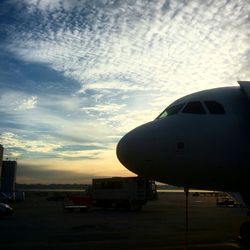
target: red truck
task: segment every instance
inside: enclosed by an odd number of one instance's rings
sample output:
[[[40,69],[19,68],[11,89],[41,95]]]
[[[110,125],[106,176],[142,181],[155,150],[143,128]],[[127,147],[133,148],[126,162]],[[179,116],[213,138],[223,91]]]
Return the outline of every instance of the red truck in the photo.
[[[114,177],[108,178],[93,179],[91,188],[87,192],[85,195],[77,196],[70,196],[71,206],[66,204],[65,208],[70,210],[77,209],[82,210],[86,209],[91,206],[99,207],[104,208],[120,208],[127,209],[135,211],[140,210],[148,201],[157,199],[157,192],[155,182],[146,178],[142,177]]]

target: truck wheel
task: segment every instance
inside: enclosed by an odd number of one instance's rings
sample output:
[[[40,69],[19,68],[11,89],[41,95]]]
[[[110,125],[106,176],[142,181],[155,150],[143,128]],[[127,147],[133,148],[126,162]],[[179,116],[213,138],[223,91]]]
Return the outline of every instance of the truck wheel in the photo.
[[[119,204],[116,202],[112,202],[111,207],[116,210],[120,209],[119,208]]]
[[[241,239],[244,244],[248,244],[249,246],[250,242],[250,221],[247,221],[243,223],[240,228],[240,235]]]
[[[130,203],[130,211],[141,211],[142,207],[141,203],[139,202],[134,202],[136,201]]]

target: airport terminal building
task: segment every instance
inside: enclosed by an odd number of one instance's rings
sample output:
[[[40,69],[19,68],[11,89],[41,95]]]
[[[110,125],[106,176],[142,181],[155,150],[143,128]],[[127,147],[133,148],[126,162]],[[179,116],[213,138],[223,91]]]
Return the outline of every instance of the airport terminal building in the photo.
[[[2,177],[1,172],[2,174],[2,167],[3,157],[3,153],[4,149],[2,145],[0,145],[0,186],[1,188]]]
[[[11,193],[15,192],[16,174],[17,166],[17,162],[15,161],[11,161],[7,160],[9,161],[3,161],[2,166],[2,172],[1,170],[2,177],[1,188],[1,192],[7,193]]]
[[[6,193],[11,193],[15,192],[16,175],[17,167],[17,161],[7,160],[3,160],[3,153],[4,149],[2,145],[0,145],[0,191]]]

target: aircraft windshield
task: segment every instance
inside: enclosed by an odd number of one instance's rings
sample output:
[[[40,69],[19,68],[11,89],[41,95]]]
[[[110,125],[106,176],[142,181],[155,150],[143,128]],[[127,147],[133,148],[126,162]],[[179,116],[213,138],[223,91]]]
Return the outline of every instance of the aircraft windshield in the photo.
[[[167,107],[156,119],[161,119],[171,115],[177,114],[183,107],[184,105],[184,103],[183,103],[176,105]]]
[[[225,114],[225,112],[224,108],[221,103],[219,103],[215,101],[205,101],[205,104],[207,108],[208,109],[210,114]]]

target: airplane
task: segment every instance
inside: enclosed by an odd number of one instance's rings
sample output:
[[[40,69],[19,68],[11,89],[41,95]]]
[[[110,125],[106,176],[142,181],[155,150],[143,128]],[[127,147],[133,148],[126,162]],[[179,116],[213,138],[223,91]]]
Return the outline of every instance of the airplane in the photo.
[[[250,180],[250,81],[238,81],[239,86],[227,87],[223,87],[201,91],[182,97],[171,104],[154,120],[140,126],[134,129],[121,138],[117,145],[116,153],[119,160],[127,169],[137,174],[160,182],[182,187],[186,189],[197,189],[223,191],[230,193],[235,197],[242,201],[250,209]],[[250,222],[244,222],[241,228],[241,237],[245,240],[250,241]]]

